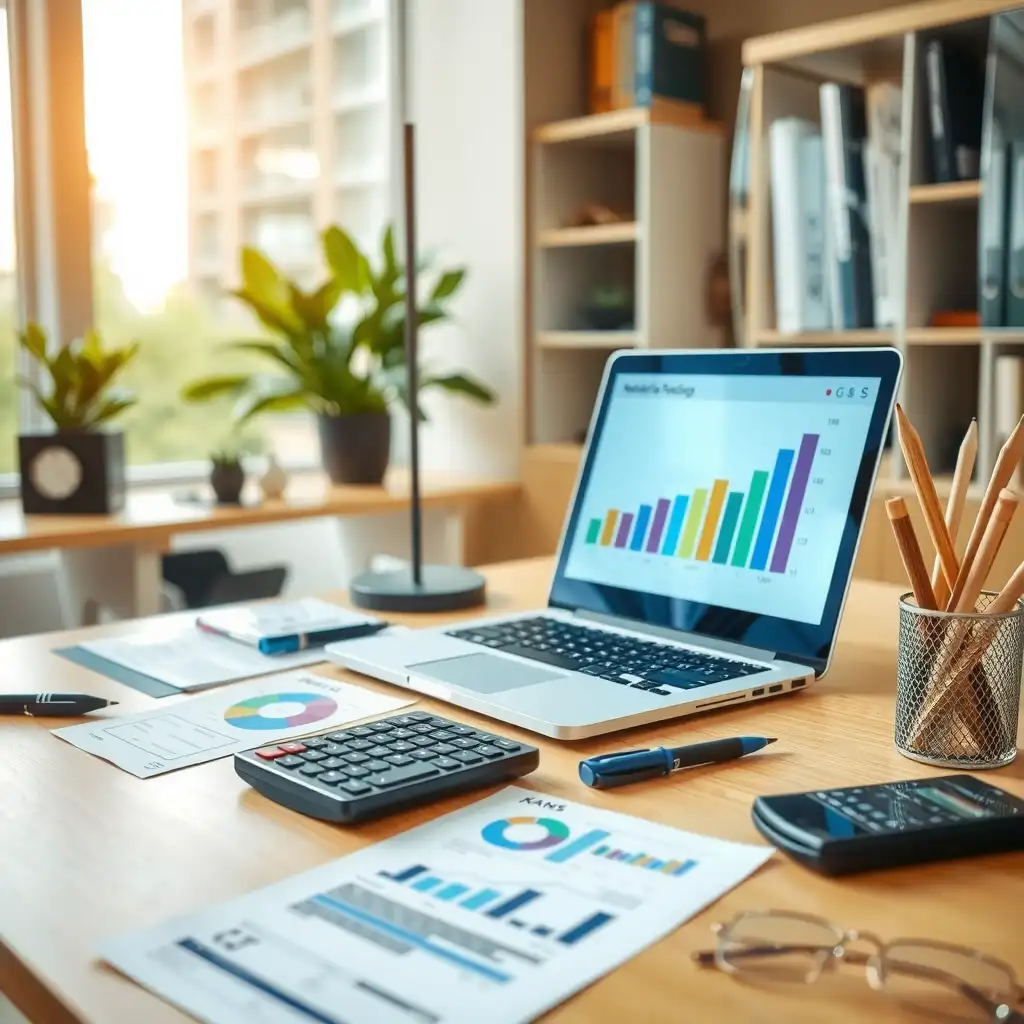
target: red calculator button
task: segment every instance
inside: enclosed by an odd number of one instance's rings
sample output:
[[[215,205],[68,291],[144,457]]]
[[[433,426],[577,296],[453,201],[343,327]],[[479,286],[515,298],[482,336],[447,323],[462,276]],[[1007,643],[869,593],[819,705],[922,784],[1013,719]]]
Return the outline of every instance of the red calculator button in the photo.
[[[255,750],[256,756],[266,760],[273,760],[285,755],[287,751],[278,747],[268,747]]]
[[[285,743],[280,745],[280,749],[285,753],[292,754],[299,754],[306,751],[307,747],[301,743],[294,742],[292,743]]]

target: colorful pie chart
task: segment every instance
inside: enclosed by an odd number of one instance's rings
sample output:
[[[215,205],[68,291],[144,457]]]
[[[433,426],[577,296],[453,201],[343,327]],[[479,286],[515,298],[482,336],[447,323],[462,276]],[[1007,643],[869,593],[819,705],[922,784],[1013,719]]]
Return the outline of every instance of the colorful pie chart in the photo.
[[[232,727],[255,730],[279,730],[310,725],[330,717],[337,709],[337,704],[332,698],[319,694],[301,692],[268,694],[247,699],[231,706],[224,713],[225,719]]]

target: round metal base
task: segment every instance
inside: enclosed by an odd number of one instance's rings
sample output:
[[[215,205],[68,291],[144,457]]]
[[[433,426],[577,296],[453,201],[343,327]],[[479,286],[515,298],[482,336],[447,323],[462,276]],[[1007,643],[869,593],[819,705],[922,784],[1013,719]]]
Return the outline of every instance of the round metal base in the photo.
[[[477,573],[460,567],[424,565],[421,571],[421,580],[418,585],[413,582],[411,567],[393,571],[361,573],[350,582],[350,596],[354,605],[367,610],[416,613],[421,612],[439,612],[459,610],[483,604],[485,599],[485,579]]]

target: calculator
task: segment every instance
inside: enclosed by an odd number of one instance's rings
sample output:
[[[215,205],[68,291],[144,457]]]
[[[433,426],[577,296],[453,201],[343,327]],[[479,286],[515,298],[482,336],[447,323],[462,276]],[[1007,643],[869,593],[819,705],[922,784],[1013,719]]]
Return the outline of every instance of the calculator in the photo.
[[[453,794],[514,779],[535,770],[539,762],[538,748],[425,712],[413,712],[384,718],[353,727],[236,753],[234,760],[236,773],[262,795],[299,813],[330,822],[351,823],[431,802]]]
[[[801,863],[828,876],[1000,852],[1024,850],[1024,800],[964,773],[925,779],[756,798],[752,813],[754,824],[769,841]]]

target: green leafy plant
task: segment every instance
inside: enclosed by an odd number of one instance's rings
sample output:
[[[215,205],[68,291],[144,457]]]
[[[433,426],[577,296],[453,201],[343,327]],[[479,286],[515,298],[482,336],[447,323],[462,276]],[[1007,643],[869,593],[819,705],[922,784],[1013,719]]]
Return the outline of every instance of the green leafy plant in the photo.
[[[227,468],[241,464],[241,455],[238,451],[231,449],[224,449],[211,452],[209,457],[212,465],[216,468]]]
[[[327,417],[385,413],[392,402],[406,401],[405,320],[406,271],[396,258],[392,227],[386,229],[376,267],[345,231],[334,225],[322,235],[323,252],[331,274],[312,292],[303,291],[254,248],[242,249],[242,287],[233,293],[275,337],[234,341],[228,347],[254,354],[274,363],[276,374],[252,373],[207,377],[184,387],[183,398],[198,403],[233,396],[239,423],[265,412],[282,412],[305,408]],[[419,326],[424,327],[451,319],[448,303],[465,280],[465,269],[441,270],[418,303]],[[435,373],[421,367],[420,389],[442,389],[486,404],[495,401],[492,390],[463,373]],[[430,259],[418,268],[417,278],[430,273]]]
[[[113,391],[113,381],[138,353],[140,343],[132,342],[122,347],[105,347],[99,334],[94,330],[88,330],[82,340],[63,345],[51,357],[45,330],[38,324],[31,321],[19,336],[20,347],[44,370],[48,381],[43,385],[25,377],[18,377],[19,384],[31,392],[40,406],[50,417],[58,431],[93,431],[136,404],[136,398],[125,390]]]

